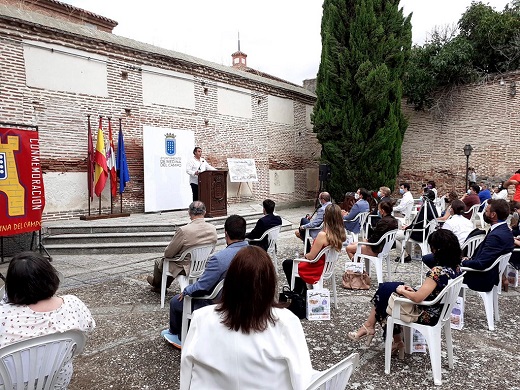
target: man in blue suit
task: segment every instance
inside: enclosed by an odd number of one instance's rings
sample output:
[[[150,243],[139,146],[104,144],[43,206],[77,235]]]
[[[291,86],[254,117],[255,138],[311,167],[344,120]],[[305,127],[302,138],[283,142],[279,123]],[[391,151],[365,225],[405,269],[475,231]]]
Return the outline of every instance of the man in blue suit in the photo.
[[[258,220],[255,226],[252,231],[246,234],[246,239],[258,239],[268,230],[272,228],[277,226],[282,225],[282,220],[280,216],[274,214],[275,202],[269,199],[265,199],[263,202],[263,210],[264,216]],[[263,240],[259,241],[250,242],[251,245],[256,245],[261,247],[267,251],[269,245],[267,235]]]
[[[204,272],[196,282],[187,286],[182,293],[174,296],[170,301],[170,323],[169,328],[161,332],[161,335],[174,346],[180,349],[182,345],[180,338],[181,330],[183,307],[183,298],[185,295],[194,296],[202,296],[210,294],[218,283],[225,278],[227,271],[232,260],[237,252],[248,244],[245,240],[246,222],[243,217],[236,215],[231,215],[226,220],[224,226],[227,247],[221,251],[211,256],[208,261]],[[204,300],[195,300],[193,310],[212,304],[212,301]]]
[[[331,195],[327,192],[323,192],[319,194],[320,209],[318,209],[315,217],[311,221],[307,218],[302,218],[300,224],[299,229],[295,232],[296,236],[304,240],[305,238],[305,229],[310,228],[316,228],[320,226],[323,222],[324,215],[326,207],[331,204]],[[310,231],[311,237],[315,239],[318,234],[320,230],[316,229]]]
[[[487,202],[486,209],[484,215],[484,221],[491,225],[490,231],[486,236],[484,240],[478,247],[475,253],[471,259],[463,260],[462,266],[479,270],[483,270],[489,267],[500,256],[512,252],[514,247],[514,242],[513,235],[506,222],[509,212],[509,206],[506,200],[500,199],[492,199]],[[498,285],[499,281],[498,266],[486,272],[467,272],[464,278],[464,282],[471,289],[476,291],[487,292],[491,291],[494,285]]]

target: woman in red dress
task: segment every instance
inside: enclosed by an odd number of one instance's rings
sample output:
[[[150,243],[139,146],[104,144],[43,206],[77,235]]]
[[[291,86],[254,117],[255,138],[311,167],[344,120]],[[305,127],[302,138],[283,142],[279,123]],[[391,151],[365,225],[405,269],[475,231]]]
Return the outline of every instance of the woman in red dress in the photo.
[[[317,236],[313,243],[310,252],[303,256],[309,260],[314,259],[323,248],[330,245],[334,250],[341,251],[342,245],[346,239],[346,235],[341,212],[341,208],[337,205],[331,203],[325,210],[323,225],[322,229]],[[322,256],[317,262],[311,263],[303,262],[298,264],[298,270],[299,276],[295,281],[294,291],[303,294],[307,289],[306,284],[314,284],[319,281],[324,269],[325,261],[325,256]],[[293,260],[288,259],[283,262],[283,269],[289,283],[290,283],[292,272]]]

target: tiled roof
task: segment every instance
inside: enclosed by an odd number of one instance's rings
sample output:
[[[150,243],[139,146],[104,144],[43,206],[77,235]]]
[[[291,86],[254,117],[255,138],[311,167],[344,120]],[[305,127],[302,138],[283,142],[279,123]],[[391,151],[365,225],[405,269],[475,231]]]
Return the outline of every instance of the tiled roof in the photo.
[[[45,3],[54,5],[58,8],[62,8],[69,11],[74,12],[74,11],[80,14],[87,15],[94,19],[97,19],[106,23],[112,26],[112,29],[118,25],[118,22],[114,20],[108,18],[94,13],[90,11],[77,7],[71,5],[66,3],[55,0],[28,0],[31,2],[37,4],[45,4]]]
[[[0,19],[20,20],[30,24],[38,25],[50,29],[57,30],[87,38],[112,44],[125,48],[160,55],[185,62],[203,66],[240,77],[303,95],[312,99],[316,97],[315,94],[302,87],[277,78],[269,78],[255,74],[260,72],[251,73],[228,66],[218,64],[182,53],[162,48],[156,46],[95,29],[50,17],[37,13],[21,9],[0,4]]]

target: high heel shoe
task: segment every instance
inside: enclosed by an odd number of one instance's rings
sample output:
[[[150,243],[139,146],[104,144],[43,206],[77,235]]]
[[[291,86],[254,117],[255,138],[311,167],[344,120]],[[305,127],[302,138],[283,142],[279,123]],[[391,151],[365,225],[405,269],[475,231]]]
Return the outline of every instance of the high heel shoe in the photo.
[[[355,341],[359,341],[365,338],[367,339],[366,342],[366,346],[369,347],[375,334],[375,330],[373,327],[371,330],[363,323],[361,329],[360,327],[357,331],[349,332],[347,335],[350,340]],[[360,335],[358,334],[359,332],[359,331],[363,328],[366,332]]]
[[[392,345],[392,349],[391,354],[394,354],[396,351],[398,354],[398,358],[401,360],[405,359],[404,358],[405,350],[405,346],[403,341],[398,341],[400,342],[393,342]]]

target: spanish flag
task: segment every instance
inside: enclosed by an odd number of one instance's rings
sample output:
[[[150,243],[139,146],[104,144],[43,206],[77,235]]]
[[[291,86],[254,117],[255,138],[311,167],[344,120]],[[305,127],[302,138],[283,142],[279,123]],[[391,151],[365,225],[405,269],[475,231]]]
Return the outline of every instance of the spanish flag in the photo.
[[[96,196],[101,197],[101,195],[106,183],[108,175],[107,163],[106,159],[104,137],[102,129],[102,116],[99,119],[99,126],[97,136],[97,141],[95,154],[94,158],[95,166],[95,170],[94,181],[95,187],[94,189]]]

